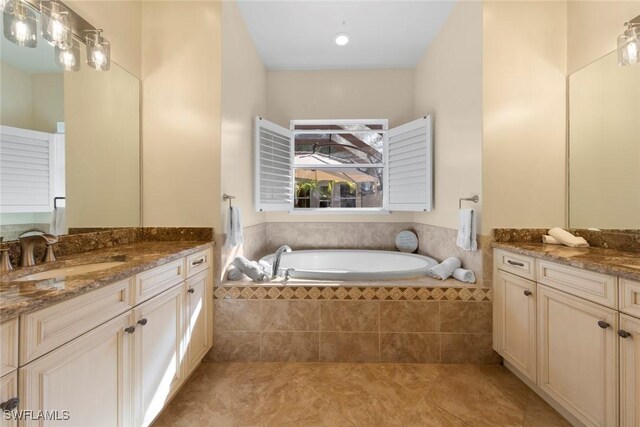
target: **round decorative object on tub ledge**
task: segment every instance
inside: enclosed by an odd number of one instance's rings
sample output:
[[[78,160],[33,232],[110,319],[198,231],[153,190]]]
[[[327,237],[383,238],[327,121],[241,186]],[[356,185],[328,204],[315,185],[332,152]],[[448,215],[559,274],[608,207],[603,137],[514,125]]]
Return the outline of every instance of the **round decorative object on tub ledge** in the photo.
[[[409,230],[403,230],[397,234],[395,241],[396,248],[401,252],[407,252],[411,253],[416,251],[418,247],[418,240],[417,235],[413,232]]]

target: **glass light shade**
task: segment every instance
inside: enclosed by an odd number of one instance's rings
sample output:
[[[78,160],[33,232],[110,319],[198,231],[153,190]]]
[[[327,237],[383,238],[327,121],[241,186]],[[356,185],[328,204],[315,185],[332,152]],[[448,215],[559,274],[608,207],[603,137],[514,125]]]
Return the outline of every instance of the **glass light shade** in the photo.
[[[108,71],[110,68],[110,43],[103,37],[100,34],[102,30],[96,30],[95,33],[86,37],[87,63],[89,66],[99,71]]]
[[[55,46],[55,63],[66,71],[76,72],[80,70],[80,50],[79,43],[75,40],[71,39],[71,41],[69,42],[62,43],[62,46]]]
[[[628,27],[623,34],[618,37],[618,62],[620,66],[632,65],[640,63],[640,24],[629,24]]]
[[[41,30],[43,38],[50,44],[53,46],[58,46],[72,39],[72,33],[70,29],[70,24],[69,11],[62,5],[54,1],[46,3],[43,1],[42,6],[43,13],[41,15]]]
[[[11,0],[4,6],[3,14],[4,36],[10,41],[18,46],[34,48],[37,47],[37,16],[34,10],[29,7],[20,0]]]

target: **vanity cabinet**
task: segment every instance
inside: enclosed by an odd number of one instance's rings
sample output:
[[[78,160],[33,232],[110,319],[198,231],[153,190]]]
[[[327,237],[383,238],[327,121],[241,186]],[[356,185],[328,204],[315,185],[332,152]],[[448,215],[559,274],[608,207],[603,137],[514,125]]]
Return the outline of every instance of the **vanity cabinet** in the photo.
[[[18,382],[17,371],[14,371],[1,377],[0,380],[0,404],[5,405],[16,406],[12,404],[12,400],[18,398]],[[0,427],[15,427],[17,424],[16,420],[6,420],[0,412]]]
[[[622,314],[620,321],[620,329],[619,333],[620,337],[620,425],[623,427],[635,427],[640,426],[640,325],[640,319]]]
[[[198,366],[200,362],[212,346],[213,324],[213,320],[211,312],[207,308],[209,302],[213,299],[213,295],[211,291],[213,287],[211,276],[205,270],[186,281],[187,306],[186,315],[186,339],[187,345],[186,358],[187,376]]]

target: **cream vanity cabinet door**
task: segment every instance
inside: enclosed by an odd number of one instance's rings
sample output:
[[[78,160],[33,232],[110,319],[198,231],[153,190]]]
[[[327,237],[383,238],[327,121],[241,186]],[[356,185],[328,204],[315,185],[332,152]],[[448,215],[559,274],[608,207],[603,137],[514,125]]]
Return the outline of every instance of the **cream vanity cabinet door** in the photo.
[[[620,399],[620,425],[623,427],[636,427],[640,426],[640,319],[635,318],[625,315],[621,315],[620,334],[620,390],[621,394]]]
[[[0,404],[2,408],[14,411],[20,410],[23,406],[19,404],[18,397],[18,381],[17,370],[5,375],[0,378]],[[13,427],[17,425],[17,422],[15,418],[5,419],[4,413],[0,412],[0,427]]]
[[[517,369],[530,379],[535,382],[536,378],[536,299],[535,294],[536,286],[535,282],[521,278],[512,274],[498,270],[496,280],[496,350]]]
[[[618,418],[618,359],[617,312],[599,305],[548,287],[538,284],[537,288],[538,372],[538,385],[548,394],[587,426],[616,426]]]
[[[186,375],[190,374],[198,365],[211,346],[211,326],[212,321],[210,313],[210,307],[212,296],[210,295],[211,283],[211,278],[208,269],[190,278],[186,282],[187,291],[186,328],[186,332],[185,336],[187,352],[186,353]]]
[[[54,413],[58,421],[25,421],[22,425],[57,425],[85,427],[90,426],[129,426],[131,422],[131,385],[134,336],[125,330],[134,322],[130,311],[100,326],[44,356],[20,368],[19,379],[20,409],[36,411],[48,411],[49,415]]]
[[[136,322],[134,335],[136,336],[136,386],[136,425],[148,426],[160,412],[176,390],[183,379],[182,362],[184,355],[183,338],[184,332],[184,308],[185,290],[184,283],[180,283],[134,309]]]

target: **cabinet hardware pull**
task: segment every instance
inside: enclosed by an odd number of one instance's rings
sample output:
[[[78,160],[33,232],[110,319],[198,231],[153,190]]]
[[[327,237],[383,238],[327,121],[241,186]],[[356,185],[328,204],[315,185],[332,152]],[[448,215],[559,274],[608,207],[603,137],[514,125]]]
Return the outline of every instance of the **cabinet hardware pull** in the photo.
[[[131,334],[134,333],[135,329],[135,326],[130,326],[126,328],[125,327],[124,331]]]
[[[195,292],[195,289],[194,288],[190,288],[186,291],[191,294]]]
[[[622,338],[628,338],[632,336],[632,334],[624,330],[621,329],[618,331],[618,335]]]
[[[533,293],[529,290],[525,290],[524,293],[525,296],[531,296],[532,294]]]
[[[136,323],[142,326],[146,325],[147,323],[147,319],[145,318],[143,318],[141,319]]]
[[[524,263],[511,260],[507,260],[507,263],[511,265],[522,267],[526,266],[524,264]]]
[[[191,265],[194,266],[199,265],[204,263],[205,259],[203,258],[200,259],[195,261],[192,261]]]
[[[610,325],[610,324],[606,322],[601,320],[602,321],[598,321],[598,326],[603,329],[607,329]]]
[[[19,404],[19,398],[15,397],[11,398],[5,402],[1,403],[0,404],[0,410],[4,411],[9,412],[13,411],[17,409]]]

